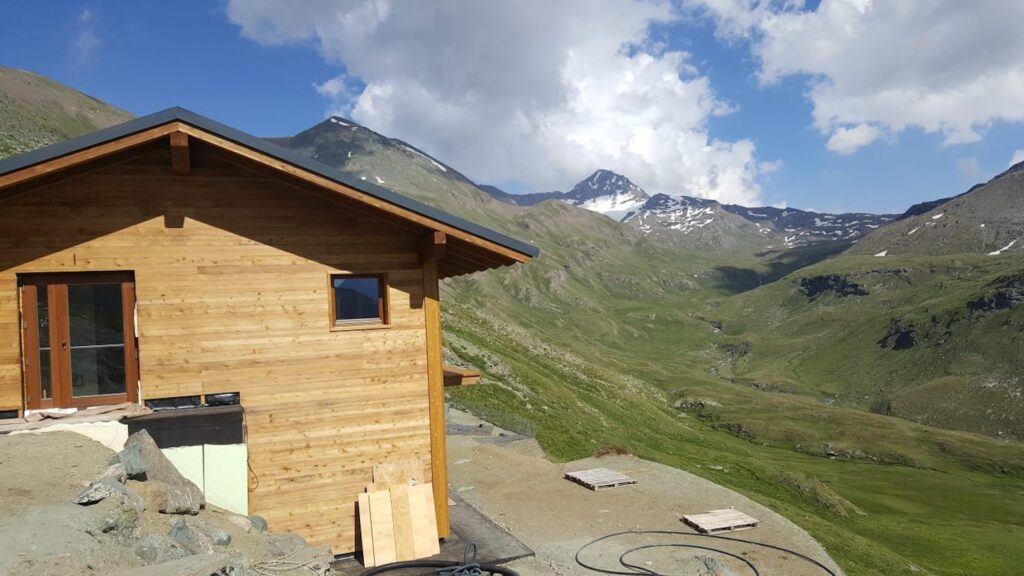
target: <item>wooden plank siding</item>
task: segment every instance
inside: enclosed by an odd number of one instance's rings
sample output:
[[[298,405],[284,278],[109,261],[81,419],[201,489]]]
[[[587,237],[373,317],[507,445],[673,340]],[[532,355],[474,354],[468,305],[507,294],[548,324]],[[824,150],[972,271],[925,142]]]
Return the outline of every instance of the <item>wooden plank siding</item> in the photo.
[[[22,409],[22,386],[17,275],[30,272],[133,271],[136,282],[141,399],[239,391],[246,416],[250,471],[250,512],[265,516],[272,531],[295,531],[312,544],[330,544],[335,554],[356,550],[355,512],[357,496],[372,479],[372,465],[394,458],[421,458],[428,470],[431,442],[426,320],[434,314],[424,310],[424,266],[419,259],[419,239],[426,230],[348,199],[331,201],[238,165],[203,147],[191,146],[189,175],[173,175],[167,147],[0,201],[0,409]],[[383,329],[330,331],[328,274],[343,273],[387,273],[390,325]]]

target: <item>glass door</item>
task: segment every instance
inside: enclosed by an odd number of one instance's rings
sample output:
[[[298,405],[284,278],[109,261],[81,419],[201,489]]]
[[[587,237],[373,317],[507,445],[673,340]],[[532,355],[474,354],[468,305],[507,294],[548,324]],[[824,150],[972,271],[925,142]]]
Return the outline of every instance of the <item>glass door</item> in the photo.
[[[22,295],[26,403],[28,408],[78,407],[117,403],[135,399],[137,395],[138,372],[134,320],[134,282],[129,273],[84,273],[24,276],[20,278]]]

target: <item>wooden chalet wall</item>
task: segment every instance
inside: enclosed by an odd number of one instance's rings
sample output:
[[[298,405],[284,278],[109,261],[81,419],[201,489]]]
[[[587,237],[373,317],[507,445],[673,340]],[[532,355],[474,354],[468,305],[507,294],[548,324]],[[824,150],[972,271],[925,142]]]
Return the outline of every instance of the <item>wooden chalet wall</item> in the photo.
[[[393,458],[419,457],[430,470],[430,433],[423,266],[419,258],[419,241],[425,231],[346,200],[333,201],[236,163],[245,162],[200,144],[192,144],[190,175],[173,174],[166,145],[112,165],[0,201],[0,409],[22,408],[17,273],[133,270],[136,284],[142,399],[238,391],[245,409],[250,463],[250,511],[265,516],[274,531],[296,531],[313,544],[330,544],[336,554],[356,549],[354,515],[356,496],[370,481],[373,464]],[[329,274],[333,272],[384,272],[389,283],[390,327],[331,331],[329,313]]]

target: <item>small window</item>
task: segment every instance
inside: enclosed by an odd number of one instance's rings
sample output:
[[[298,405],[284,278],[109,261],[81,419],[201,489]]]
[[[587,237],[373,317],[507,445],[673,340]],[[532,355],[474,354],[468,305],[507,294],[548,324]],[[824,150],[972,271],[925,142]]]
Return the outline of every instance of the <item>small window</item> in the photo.
[[[333,326],[338,327],[372,324],[385,325],[387,321],[386,281],[383,275],[331,275],[331,302]]]

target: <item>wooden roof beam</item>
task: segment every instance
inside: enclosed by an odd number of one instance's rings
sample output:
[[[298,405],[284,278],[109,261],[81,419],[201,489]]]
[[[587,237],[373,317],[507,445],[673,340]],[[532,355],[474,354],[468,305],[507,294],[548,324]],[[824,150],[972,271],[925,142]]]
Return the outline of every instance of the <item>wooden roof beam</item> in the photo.
[[[447,244],[447,236],[445,232],[441,231],[431,231],[420,238],[419,249],[419,258],[421,262],[439,261],[444,255]]]
[[[191,168],[189,142],[189,135],[183,132],[178,131],[170,133],[170,146],[171,166],[174,174],[180,176],[188,176],[191,172]]]

